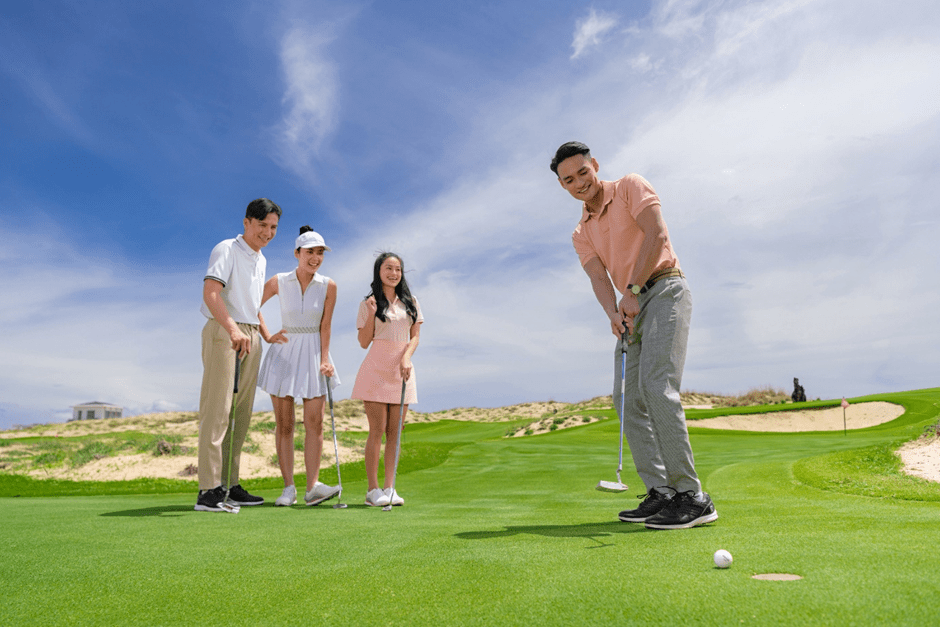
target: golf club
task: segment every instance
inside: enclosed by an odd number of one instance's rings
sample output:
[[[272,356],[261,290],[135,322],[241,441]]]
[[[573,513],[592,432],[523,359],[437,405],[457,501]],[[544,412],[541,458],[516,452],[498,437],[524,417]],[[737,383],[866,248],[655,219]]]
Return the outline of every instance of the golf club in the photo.
[[[620,345],[621,369],[621,393],[619,419],[620,426],[619,443],[619,457],[616,482],[602,480],[597,483],[596,490],[607,492],[622,492],[627,490],[628,486],[621,482],[621,478],[623,451],[624,427],[624,402],[625,392],[626,346],[628,342],[629,334],[629,330],[626,330],[622,336]]]
[[[397,477],[397,468],[399,461],[401,446],[401,436],[404,416],[405,398],[407,380],[403,378],[401,398],[400,406],[401,410],[400,415],[400,420],[398,430],[398,439],[396,448],[395,463],[393,470],[392,490],[389,502],[389,504],[382,508],[382,511],[391,511],[392,507],[392,500],[395,495],[395,485]]]
[[[339,492],[337,495],[337,503],[333,505],[334,509],[348,508],[346,504],[341,503],[342,493],[342,485],[340,471],[340,462],[338,452],[338,445],[335,424],[333,399],[331,389],[331,377],[326,377],[327,394],[331,419],[331,426],[334,445]]]
[[[238,352],[236,352],[235,359],[235,364],[234,387],[231,406],[230,415],[229,429],[226,435],[229,439],[228,473],[225,496],[218,506],[223,510],[230,513],[237,514],[240,510],[240,506],[229,502],[231,486],[232,454],[234,434],[236,404],[240,371],[240,361]]]

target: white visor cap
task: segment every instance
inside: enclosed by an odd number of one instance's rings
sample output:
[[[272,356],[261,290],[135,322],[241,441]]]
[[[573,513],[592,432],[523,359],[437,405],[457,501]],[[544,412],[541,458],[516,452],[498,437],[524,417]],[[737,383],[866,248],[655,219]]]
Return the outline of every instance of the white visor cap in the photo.
[[[295,244],[295,249],[304,248],[322,247],[327,251],[331,251],[330,247],[326,246],[324,239],[320,234],[314,231],[308,231],[296,237]]]

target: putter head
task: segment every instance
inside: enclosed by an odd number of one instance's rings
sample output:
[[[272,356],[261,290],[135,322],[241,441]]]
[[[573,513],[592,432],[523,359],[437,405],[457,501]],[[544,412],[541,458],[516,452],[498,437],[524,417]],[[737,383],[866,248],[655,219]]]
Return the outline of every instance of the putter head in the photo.
[[[610,492],[619,493],[628,490],[628,486],[620,482],[606,481],[602,480],[596,485],[596,490],[606,492]]]
[[[240,510],[240,506],[230,503],[222,501],[219,506],[222,510],[229,513],[237,514]]]
[[[333,509],[340,509],[347,508],[347,505],[341,502],[342,496],[342,487],[343,486],[339,485],[340,490],[337,495],[337,503],[333,504]]]
[[[382,509],[383,512],[387,512],[392,510],[392,505],[391,504],[384,506]]]

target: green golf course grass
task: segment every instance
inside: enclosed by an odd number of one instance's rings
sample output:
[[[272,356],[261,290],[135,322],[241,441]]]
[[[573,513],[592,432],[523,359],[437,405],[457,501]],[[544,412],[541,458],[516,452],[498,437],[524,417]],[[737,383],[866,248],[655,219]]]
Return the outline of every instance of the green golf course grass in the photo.
[[[388,513],[362,505],[366,489],[362,462],[343,466],[345,508],[270,506],[280,491],[280,481],[245,482],[246,488],[267,498],[264,507],[243,507],[238,515],[194,512],[195,483],[182,481],[53,483],[0,474],[0,579],[0,620],[4,625],[115,624],[544,625],[931,625],[940,613],[940,485],[900,474],[890,450],[919,435],[940,417],[940,388],[865,397],[904,405],[907,413],[890,423],[860,430],[785,434],[718,431],[689,426],[698,471],[720,514],[718,522],[691,530],[657,531],[615,520],[618,511],[636,506],[643,489],[626,450],[623,478],[631,489],[622,495],[594,491],[598,479],[615,480],[618,423],[615,418],[533,437],[505,438],[507,423],[443,422],[407,425],[397,488],[407,504]],[[735,557],[730,569],[715,569],[711,554],[725,548]],[[793,573],[799,581],[757,581],[757,573]],[[690,410],[690,419],[716,415],[714,410]],[[335,480],[335,470],[324,469],[323,481]],[[733,411],[769,411],[767,406]]]

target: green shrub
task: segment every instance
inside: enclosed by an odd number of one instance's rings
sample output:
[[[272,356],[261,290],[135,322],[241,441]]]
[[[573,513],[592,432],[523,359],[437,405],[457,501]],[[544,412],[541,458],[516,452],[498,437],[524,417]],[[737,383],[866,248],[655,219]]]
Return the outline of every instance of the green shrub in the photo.
[[[242,448],[242,452],[254,454],[260,451],[260,445],[252,440],[252,438],[248,434]]]
[[[71,454],[70,459],[72,466],[77,467],[82,466],[94,460],[109,456],[113,450],[113,446],[101,441],[90,441],[78,450]]]
[[[60,464],[67,458],[67,452],[62,450],[57,451],[51,451],[39,454],[33,458],[33,464],[37,466],[52,466]]]
[[[274,433],[276,428],[276,422],[273,420],[269,420],[265,421],[256,422],[250,426],[250,430],[255,431],[259,431],[267,433]]]

